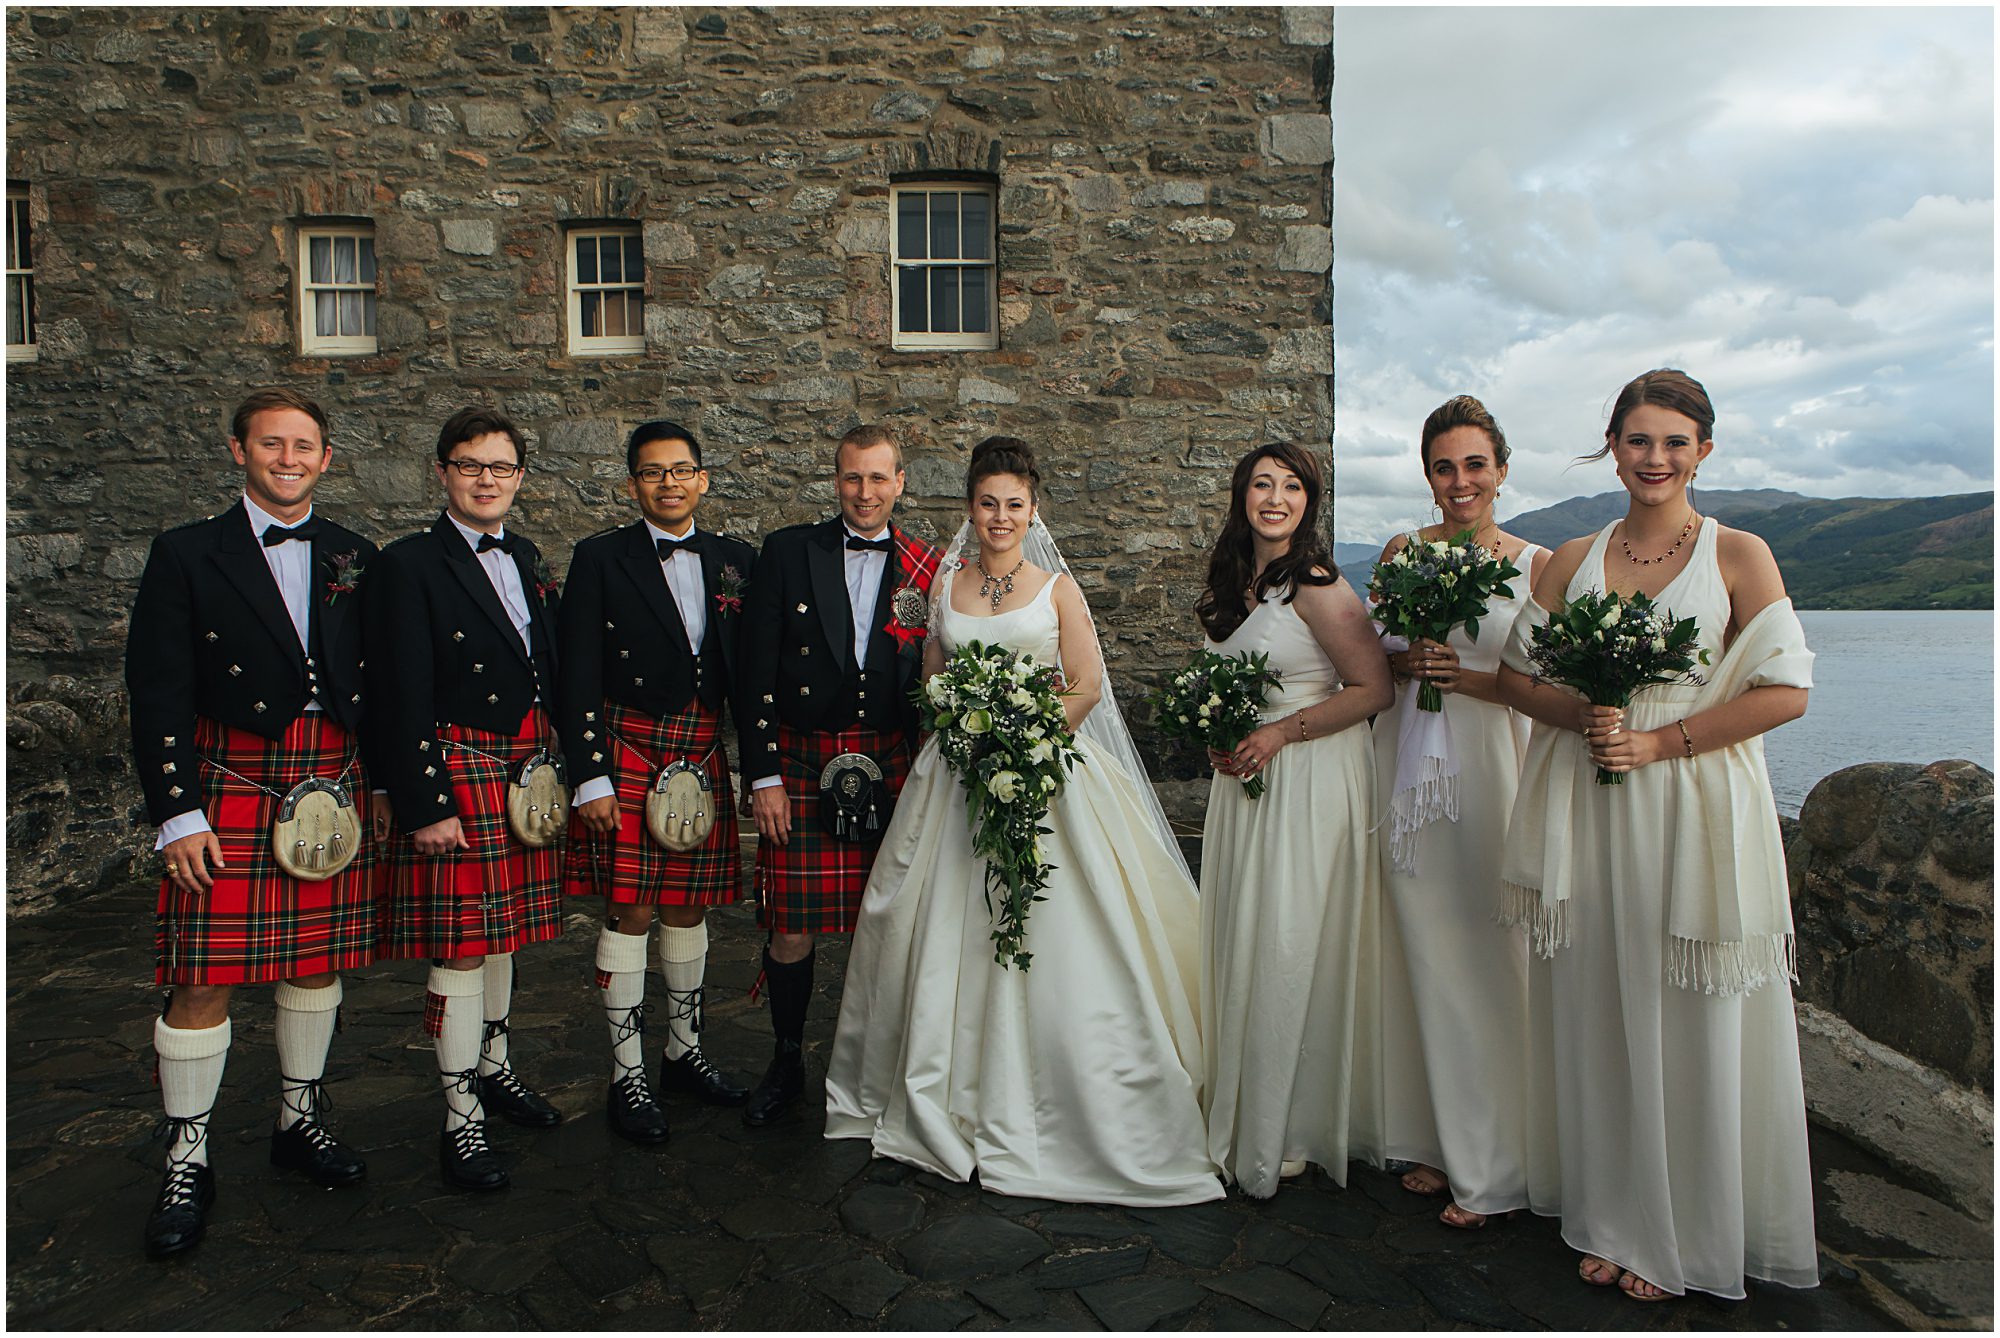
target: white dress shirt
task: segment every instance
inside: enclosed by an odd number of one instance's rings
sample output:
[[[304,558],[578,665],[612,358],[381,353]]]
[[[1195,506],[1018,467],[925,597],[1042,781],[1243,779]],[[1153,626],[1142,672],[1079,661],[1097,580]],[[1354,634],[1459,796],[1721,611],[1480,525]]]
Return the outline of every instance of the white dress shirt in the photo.
[[[466,526],[448,512],[447,516],[465,539],[495,590],[526,651],[532,656],[530,631],[531,615],[518,567],[511,554],[499,548],[490,548],[484,553],[478,552],[478,545],[484,533]],[[505,538],[504,526],[493,537]]]
[[[268,527],[290,528],[311,518],[310,507],[305,516],[289,525],[257,505],[246,493],[243,502],[250,528],[276,584],[303,651],[309,644],[312,544],[295,540],[263,547],[261,538]],[[155,850],[191,835],[213,829],[200,808],[178,815],[162,824],[156,842]],[[308,711],[324,710],[316,700],[309,699],[304,709]]]
[[[671,552],[660,563],[667,586],[678,610],[692,650],[699,657],[705,638],[706,624],[705,583],[699,554]],[[608,775],[590,779],[577,788],[571,805],[577,807],[615,794],[615,787]],[[672,534],[645,520],[645,526],[650,540],[656,547],[661,540],[675,545],[693,536],[693,523],[680,535]]]

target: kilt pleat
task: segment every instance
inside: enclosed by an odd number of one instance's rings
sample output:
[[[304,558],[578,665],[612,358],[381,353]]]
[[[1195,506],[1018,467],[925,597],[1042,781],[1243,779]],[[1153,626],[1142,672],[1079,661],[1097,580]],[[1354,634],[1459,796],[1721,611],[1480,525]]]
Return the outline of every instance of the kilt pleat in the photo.
[[[611,778],[618,803],[619,825],[615,834],[595,834],[573,816],[564,866],[564,890],[571,895],[608,897],[615,904],[726,906],[740,900],[742,879],[739,828],[727,751],[720,745],[721,717],[695,700],[675,715],[657,717],[608,702],[602,712],[604,740],[613,755]],[[658,846],[645,829],[644,807],[658,768],[680,760],[699,761],[705,757],[717,820],[703,845],[681,853]]]
[[[852,931],[880,839],[851,843],[827,835],[819,820],[819,778],[826,764],[843,752],[858,752],[872,757],[881,767],[891,795],[899,795],[912,761],[903,733],[851,728],[842,731],[802,733],[780,724],[778,735],[780,774],[791,802],[790,842],[783,846],[759,839],[756,878],[761,926],[777,933],[842,933]]]
[[[389,842],[387,890],[383,899],[379,951],[384,958],[447,958],[509,953],[527,945],[559,937],[562,927],[561,846],[530,849],[514,838],[506,818],[506,791],[517,768],[537,750],[554,746],[548,719],[540,705],[525,714],[520,730],[512,737],[458,725],[440,726],[441,767],[450,780],[454,802],[469,849],[435,857],[418,854],[410,834],[398,828]]]
[[[198,716],[195,730],[202,808],[221,845],[223,866],[212,870],[215,885],[207,891],[190,895],[169,879],[161,879],[156,922],[157,983],[195,985],[255,983],[315,975],[368,964],[375,956],[377,846],[370,836],[370,790],[357,755],[358,744],[341,725],[322,712],[302,712],[276,741]],[[316,883],[294,879],[279,866],[270,839],[280,800],[245,782],[257,782],[282,795],[309,778],[342,779],[355,803],[362,837],[355,859],[336,877]],[[216,768],[211,760],[245,778],[241,781]]]

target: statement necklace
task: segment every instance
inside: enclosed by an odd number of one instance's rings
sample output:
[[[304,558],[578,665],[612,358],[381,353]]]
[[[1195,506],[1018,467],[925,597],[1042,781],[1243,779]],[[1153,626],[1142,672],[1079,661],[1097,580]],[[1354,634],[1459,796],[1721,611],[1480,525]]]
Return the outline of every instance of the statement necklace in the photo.
[[[1638,558],[1633,552],[1622,533],[1620,537],[1621,546],[1627,559],[1635,565],[1655,565],[1664,562],[1672,557],[1686,541],[1694,528],[1697,518],[1696,514],[1691,510],[1689,516],[1676,540],[1671,547],[1658,557],[1645,559]]]
[[[975,565],[981,576],[980,596],[990,599],[991,611],[997,613],[1002,602],[1014,590],[1014,577],[1027,562],[1024,555],[1011,571],[997,577],[987,572],[982,557],[975,559]]]

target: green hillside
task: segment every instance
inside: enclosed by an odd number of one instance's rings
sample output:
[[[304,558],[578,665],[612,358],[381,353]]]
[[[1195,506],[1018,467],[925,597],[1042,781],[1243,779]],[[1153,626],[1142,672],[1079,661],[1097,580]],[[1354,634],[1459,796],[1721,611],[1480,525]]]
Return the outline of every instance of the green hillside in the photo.
[[[1697,492],[1698,509],[1764,538],[1776,556],[1793,602],[1802,609],[1991,609],[1993,605],[1993,492],[1926,498],[1812,498],[1771,490]],[[1624,513],[1627,497],[1621,491],[1572,500],[1501,522],[1509,531],[1548,547],[1599,528]]]

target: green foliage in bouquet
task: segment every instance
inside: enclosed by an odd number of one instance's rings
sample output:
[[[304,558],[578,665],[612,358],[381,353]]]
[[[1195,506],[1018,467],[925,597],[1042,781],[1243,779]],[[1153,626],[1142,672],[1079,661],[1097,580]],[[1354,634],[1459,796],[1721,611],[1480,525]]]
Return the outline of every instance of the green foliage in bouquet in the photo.
[[[1534,629],[1528,655],[1537,683],[1552,683],[1575,690],[1593,705],[1623,708],[1648,687],[1704,682],[1695,666],[1709,664],[1709,651],[1700,645],[1697,619],[1677,619],[1643,593],[1622,596],[1589,590]],[[1624,775],[1598,768],[1596,778],[1600,785],[1622,785]]]
[[[1268,693],[1280,685],[1280,675],[1271,669],[1265,652],[1228,656],[1205,650],[1152,698],[1158,726],[1165,735],[1222,752],[1233,750],[1261,724],[1261,712]],[[1243,779],[1244,790],[1249,798],[1259,798],[1266,788],[1262,774]]]
[[[1042,899],[1052,866],[1043,862],[1040,838],[1052,830],[1040,824],[1079,758],[1062,704],[1064,684],[1058,668],[1005,648],[972,642],[961,646],[942,669],[913,692],[925,730],[934,735],[940,752],[966,791],[973,850],[987,861],[985,901],[994,922],[995,962],[1028,970],[1033,955],[1023,949],[1029,906]]]
[[[1448,540],[1423,540],[1412,534],[1396,554],[1375,566],[1368,592],[1374,604],[1372,615],[1388,632],[1414,642],[1419,637],[1443,643],[1454,629],[1463,625],[1470,640],[1477,640],[1479,622],[1492,596],[1514,597],[1508,582],[1523,575],[1510,561],[1474,543],[1474,530],[1463,531]],[[1435,683],[1424,680],[1419,687],[1419,709],[1441,711],[1443,695]]]

